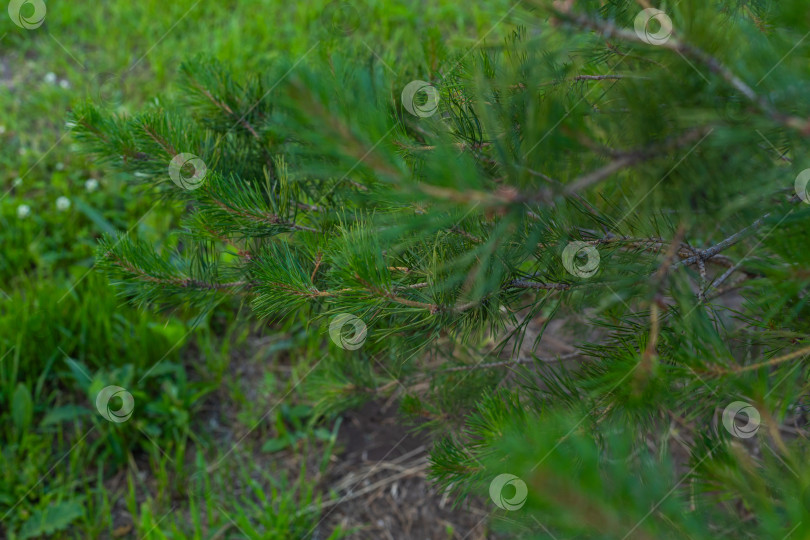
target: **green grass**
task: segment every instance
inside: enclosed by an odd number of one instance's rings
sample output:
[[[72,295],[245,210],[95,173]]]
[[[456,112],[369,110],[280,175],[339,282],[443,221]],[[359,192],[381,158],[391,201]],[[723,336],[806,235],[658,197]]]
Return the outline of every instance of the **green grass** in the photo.
[[[473,45],[475,35],[484,35],[505,11],[506,2],[462,6],[457,2],[366,2],[357,10],[356,31],[349,39],[335,32],[323,15],[327,2],[295,3],[261,0],[225,2],[165,1],[53,2],[48,2],[45,25],[25,31],[0,12],[0,265],[0,536],[11,538],[299,538],[318,524],[317,478],[323,474],[335,444],[336,425],[314,425],[304,391],[298,387],[319,352],[322,337],[305,331],[304,322],[290,322],[286,327],[260,331],[244,322],[245,306],[223,305],[201,322],[191,313],[154,313],[128,307],[103,276],[93,270],[95,245],[102,234],[125,230],[156,243],[170,242],[165,233],[175,226],[183,210],[133,189],[125,177],[110,174],[78,152],[64,119],[72,106],[86,98],[127,115],[159,96],[171,98],[180,62],[201,53],[227,62],[238,76],[258,72],[282,57],[303,62],[311,55],[328,58],[337,47],[350,46],[396,71],[406,57],[434,58],[432,47]],[[129,389],[136,406],[131,420],[117,425],[104,419],[95,410],[94,396],[108,384]],[[236,360],[261,371],[257,381],[246,381],[233,376]],[[339,538],[345,531],[318,531],[321,538]],[[254,396],[288,396],[284,404]],[[281,360],[290,364],[287,372],[272,371]],[[300,464],[296,472],[283,465],[291,460]],[[260,332],[271,339],[252,340]]]

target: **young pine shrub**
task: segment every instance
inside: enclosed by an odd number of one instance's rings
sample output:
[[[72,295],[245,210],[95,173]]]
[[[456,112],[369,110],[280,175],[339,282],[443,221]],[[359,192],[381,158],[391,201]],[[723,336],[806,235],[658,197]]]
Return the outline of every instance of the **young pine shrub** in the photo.
[[[568,538],[798,538],[810,535],[807,428],[808,280],[810,102],[806,41],[810,18],[799,0],[770,3],[684,0],[654,8],[646,2],[558,2],[530,0],[517,7],[492,31],[504,35],[503,43],[458,51],[425,43],[424,54],[404,50],[396,71],[364,54],[345,52],[324,63],[291,59],[248,81],[233,81],[226,66],[202,59],[185,64],[181,101],[157,104],[137,116],[119,118],[89,104],[74,111],[76,130],[88,150],[147,186],[141,193],[183,204],[187,211],[167,249],[157,250],[130,233],[103,239],[98,262],[136,304],[205,310],[230,297],[243,299],[261,319],[302,318],[330,349],[307,377],[324,415],[376,398],[398,397],[404,411],[441,435],[432,452],[432,477],[458,495],[490,496],[495,518],[516,535]],[[568,352],[550,349],[549,328],[570,344]]]

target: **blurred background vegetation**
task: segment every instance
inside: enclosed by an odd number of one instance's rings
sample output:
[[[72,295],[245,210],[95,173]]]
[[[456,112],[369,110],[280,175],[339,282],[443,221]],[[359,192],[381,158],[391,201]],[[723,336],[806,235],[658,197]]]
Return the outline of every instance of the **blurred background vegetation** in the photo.
[[[365,1],[350,45],[328,27],[333,5],[326,2],[147,0],[114,2],[48,1],[45,23],[32,31],[17,27],[3,11],[0,20],[0,260],[0,536],[11,538],[261,538],[338,537],[352,532],[319,524],[318,503],[325,494],[318,484],[334,452],[338,425],[315,425],[309,421],[311,402],[296,384],[322,353],[323,337],[305,333],[305,321],[293,320],[278,328],[244,322],[241,305],[223,305],[203,321],[181,311],[161,314],[129,308],[94,266],[93,251],[101,234],[131,229],[140,238],[161,245],[183,209],[138,195],[123,177],[102,173],[98,165],[79,155],[65,116],[77,103],[88,99],[125,115],[159,95],[170,99],[181,62],[201,54],[227,62],[237,76],[246,76],[282,57],[304,61],[308,54],[328,59],[336,47],[356,47],[358,56],[396,66],[413,56],[429,59],[439,54],[429,43],[455,47],[472,46],[481,36],[500,42],[509,29],[507,1],[465,2]],[[108,422],[96,413],[92,397],[106,385],[134,386],[134,393],[137,414],[125,426]],[[218,488],[235,482],[244,486],[236,497]],[[204,497],[186,496],[197,488]]]

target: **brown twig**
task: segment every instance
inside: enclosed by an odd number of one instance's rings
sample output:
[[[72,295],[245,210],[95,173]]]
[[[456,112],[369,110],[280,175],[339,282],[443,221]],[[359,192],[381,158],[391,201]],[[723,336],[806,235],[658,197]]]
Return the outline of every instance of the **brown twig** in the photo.
[[[659,157],[670,151],[690,144],[701,137],[705,137],[711,130],[708,126],[690,130],[678,136],[661,143],[634,150],[624,151],[616,151],[608,148],[604,151],[614,158],[610,163],[594,171],[588,173],[576,179],[566,186],[565,193],[569,195],[580,191],[607,178],[616,172],[633,165]]]
[[[154,141],[166,151],[172,158],[176,157],[178,153],[170,143],[153,132],[149,126],[145,124],[141,124],[141,127],[146,134]]]
[[[696,254],[673,264],[672,267],[674,269],[680,266],[685,266],[695,264],[699,259],[704,261],[712,259],[722,251],[735,244],[746,236],[760,228],[764,224],[766,219],[771,215],[768,213],[757,219],[754,223],[735,233],[713,246],[702,250],[697,250]]]
[[[770,367],[797,358],[801,356],[810,354],[810,347],[806,347],[798,350],[770,360],[744,366],[740,366],[729,369],[723,368],[713,368],[711,371],[718,374],[737,374],[762,368],[763,367]]]
[[[538,361],[545,363],[553,363],[580,356],[582,355],[577,352],[563,355],[553,358],[527,358],[504,361],[493,362],[482,364],[478,364],[466,366],[459,366],[443,369],[440,372],[444,373],[449,372],[466,371],[480,369],[484,369],[502,367],[509,367],[522,364],[529,364]]]
[[[322,252],[319,251],[316,256],[315,266],[310,277],[310,281],[313,282],[316,274],[319,268],[322,261]]]
[[[162,285],[166,285],[201,290],[223,290],[244,287],[252,288],[259,284],[258,282],[245,280],[231,282],[215,283],[205,282],[191,278],[185,277],[173,277],[171,278],[154,276],[124,260],[114,256],[110,251],[105,254],[110,263],[121,268],[139,280]]]
[[[234,112],[227,104],[216,99],[207,89],[203,87],[195,80],[192,84],[211,101],[214,105],[233,117],[237,117]],[[261,138],[253,126],[242,117],[238,118],[238,122],[250,132],[256,139],[261,141]]]
[[[755,92],[752,88],[720,61],[699,48],[682,41],[673,34],[669,39],[663,42],[658,42],[657,46],[694,59],[702,63],[713,73],[720,77],[733,87],[758,108],[776,122],[784,126],[797,130],[804,136],[810,136],[810,120],[800,118],[783,113],[775,109],[766,99]],[[585,15],[573,13],[571,5],[551,8],[557,16],[585,28],[591,29],[603,35],[605,39],[616,38],[626,41],[641,43],[647,43],[633,31],[618,27],[612,22],[599,19],[593,19]]]
[[[517,279],[510,282],[509,285],[513,287],[522,288],[548,290],[567,290],[571,288],[572,284],[562,283],[552,283],[536,282],[523,279]]]
[[[279,216],[275,214],[263,212],[259,210],[255,210],[251,211],[243,209],[237,209],[217,199],[210,191],[206,191],[213,203],[218,207],[230,214],[252,221],[260,223],[285,226],[295,230],[314,232],[318,233],[320,232],[316,229],[284,220]]]

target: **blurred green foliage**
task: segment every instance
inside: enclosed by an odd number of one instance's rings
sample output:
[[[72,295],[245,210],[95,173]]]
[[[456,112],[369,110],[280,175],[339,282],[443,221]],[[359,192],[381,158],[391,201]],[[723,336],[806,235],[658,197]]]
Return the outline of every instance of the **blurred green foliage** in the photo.
[[[219,453],[206,398],[221,389],[214,400],[222,410],[233,404],[234,430],[256,427],[271,403],[248,398],[244,381],[226,377],[233,357],[263,365],[274,362],[292,347],[300,348],[292,371],[308,369],[319,338],[307,335],[300,320],[279,328],[279,338],[240,353],[256,330],[239,321],[239,305],[225,305],[201,321],[182,311],[169,314],[146,313],[126,306],[94,267],[93,252],[102,234],[128,230],[157,244],[178,242],[165,234],[177,224],[182,208],[135,193],[124,176],[104,172],[98,164],[79,155],[66,118],[70,109],[87,100],[126,115],[149,102],[173,97],[180,63],[199,54],[216,57],[244,76],[277,59],[329,58],[338,47],[350,47],[369,60],[377,56],[393,66],[404,51],[421,51],[424,28],[441,33],[447,43],[468,44],[491,27],[496,5],[462,5],[448,0],[430,3],[368,1],[343,20],[327,2],[282,3],[275,0],[66,2],[49,0],[44,25],[24,31],[0,11],[0,236],[0,536],[11,538],[104,538],[125,533],[135,538],[200,538],[240,531],[253,537],[286,538],[305,533],[318,518],[298,511],[316,502],[311,470],[289,479],[282,470],[256,483],[250,449],[233,461],[240,466],[206,470]],[[286,451],[303,458],[312,453],[328,459],[334,440],[331,426],[312,426],[309,407],[297,404],[298,392],[258,429],[267,440],[264,451]],[[100,388],[114,384],[131,390],[136,413],[124,425],[107,422],[95,410],[94,397]],[[215,490],[166,517],[196,469]],[[283,392],[291,383],[266,372],[263,392]],[[251,490],[233,498],[227,496],[233,475],[251,483]],[[356,34],[348,42],[339,28],[350,23]],[[185,458],[195,448],[196,464]]]

